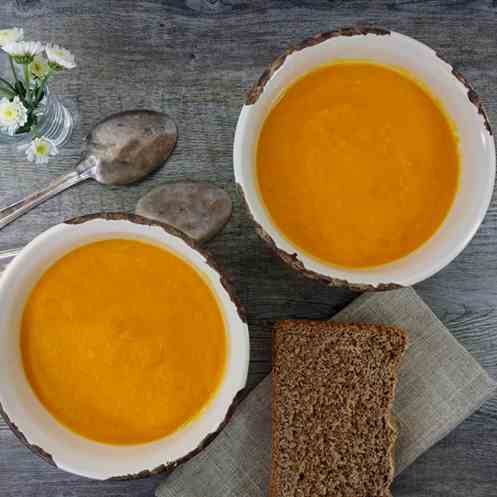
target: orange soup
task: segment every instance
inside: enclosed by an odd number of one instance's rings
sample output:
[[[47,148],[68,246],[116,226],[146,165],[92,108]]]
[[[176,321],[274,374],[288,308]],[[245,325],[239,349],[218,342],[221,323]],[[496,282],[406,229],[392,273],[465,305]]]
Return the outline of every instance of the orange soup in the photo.
[[[21,350],[26,375],[36,395],[53,416],[73,431],[92,440],[112,444],[135,444],[151,441],[172,433],[200,413],[207,404],[220,384],[224,371],[227,352],[227,341],[223,318],[217,299],[202,276],[188,263],[174,254],[155,246],[132,240],[115,239],[96,242],[71,251],[48,269],[31,293],[24,310],[21,333]]]
[[[260,133],[257,152],[257,175],[260,194],[274,223],[288,239],[308,254],[331,264],[354,268],[380,265],[404,257],[429,239],[441,225],[453,202],[458,185],[459,169],[458,141],[454,128],[441,106],[425,88],[408,75],[393,68],[365,62],[344,61],[317,69],[300,79],[287,89],[268,115]]]

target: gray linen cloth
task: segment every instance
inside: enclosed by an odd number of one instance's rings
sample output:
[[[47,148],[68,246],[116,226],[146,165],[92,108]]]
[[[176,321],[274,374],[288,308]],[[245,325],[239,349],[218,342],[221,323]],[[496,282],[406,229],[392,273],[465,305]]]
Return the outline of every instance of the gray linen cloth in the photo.
[[[358,322],[397,325],[409,333],[409,345],[401,366],[393,412],[399,431],[396,450],[396,474],[400,473],[420,455],[445,436],[467,417],[480,407],[483,402],[495,393],[496,385],[474,359],[459,343],[411,287],[387,292],[363,294],[332,319],[339,322]],[[221,433],[203,452],[171,473],[157,489],[156,497],[267,497],[271,462],[271,374],[255,388],[239,406],[230,422]]]

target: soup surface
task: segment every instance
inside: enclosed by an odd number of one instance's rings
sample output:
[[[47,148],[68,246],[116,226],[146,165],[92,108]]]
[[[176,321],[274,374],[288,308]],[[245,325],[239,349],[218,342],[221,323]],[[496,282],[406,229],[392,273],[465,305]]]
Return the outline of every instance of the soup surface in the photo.
[[[363,62],[344,61],[312,71],[288,88],[270,112],[260,132],[257,153],[257,174],[260,193],[272,220],[288,239],[310,255],[332,264],[349,267],[363,267],[380,265],[403,257],[428,240],[442,223],[450,208],[457,190],[459,173],[458,139],[452,126],[439,104],[424,88],[408,75],[389,67]]]
[[[70,252],[50,267],[37,284],[27,302],[22,320],[21,347],[24,366],[29,382],[42,403],[59,421],[75,432],[96,441],[113,444],[133,444],[147,442],[170,434],[197,415],[209,401],[222,380],[227,352],[227,342],[223,318],[216,297],[202,277],[191,265],[172,253],[155,246],[132,240],[113,239],[92,243]]]

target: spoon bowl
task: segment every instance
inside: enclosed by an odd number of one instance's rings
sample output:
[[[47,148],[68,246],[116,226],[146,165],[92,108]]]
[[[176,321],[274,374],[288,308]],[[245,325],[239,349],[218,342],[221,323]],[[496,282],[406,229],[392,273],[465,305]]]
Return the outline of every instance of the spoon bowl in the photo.
[[[112,185],[125,185],[139,181],[160,167],[169,156],[174,148],[177,140],[177,129],[173,120],[163,113],[143,110],[134,110],[112,115],[97,123],[88,136],[83,162],[96,160],[92,177],[101,184]]]

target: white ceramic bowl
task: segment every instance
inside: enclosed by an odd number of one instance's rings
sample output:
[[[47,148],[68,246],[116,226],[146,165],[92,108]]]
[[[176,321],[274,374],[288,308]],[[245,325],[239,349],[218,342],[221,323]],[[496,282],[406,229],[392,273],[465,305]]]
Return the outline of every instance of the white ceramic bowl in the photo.
[[[308,276],[336,285],[362,289],[372,288],[381,289],[412,285],[431,276],[448,264],[464,249],[476,232],[484,217],[492,196],[495,176],[495,149],[491,129],[477,95],[464,78],[430,48],[420,42],[401,34],[378,28],[347,28],[332,32],[319,34],[306,40],[274,61],[250,92],[240,114],[234,139],[234,166],[235,178],[259,233],[285,261]],[[326,264],[304,253],[283,235],[270,218],[258,191],[255,170],[257,141],[262,126],[269,112],[281,93],[298,78],[317,67],[340,59],[355,59],[368,60],[405,69],[426,85],[443,105],[457,126],[460,140],[461,164],[460,187],[448,216],[433,237],[412,253],[399,260],[377,267],[351,270]]]
[[[103,214],[80,218],[51,228],[27,245],[8,267],[0,280],[0,402],[5,419],[26,444],[50,463],[64,470],[83,476],[98,479],[141,477],[174,467],[202,449],[224,425],[236,402],[237,396],[246,384],[249,359],[248,329],[233,292],[210,258],[193,247],[174,230],[137,216],[122,214]],[[113,238],[128,238],[140,240],[168,248],[188,261],[207,278],[221,305],[226,324],[229,345],[226,373],[217,393],[200,416],[171,435],[150,443],[128,446],[115,446],[98,443],[79,436],[57,422],[42,405],[32,390],[25,376],[20,355],[19,335],[20,323],[24,305],[33,287],[47,268],[63,255],[79,246],[98,240]]]

